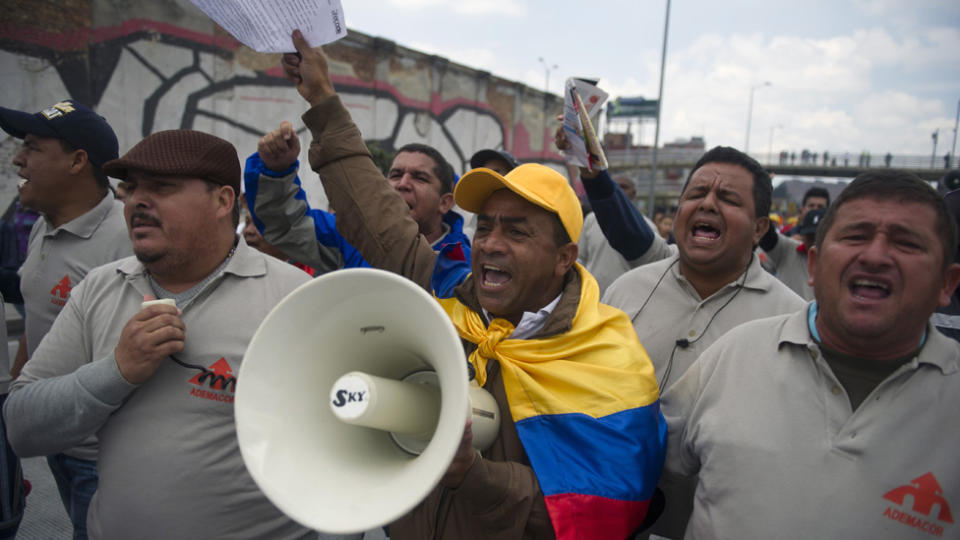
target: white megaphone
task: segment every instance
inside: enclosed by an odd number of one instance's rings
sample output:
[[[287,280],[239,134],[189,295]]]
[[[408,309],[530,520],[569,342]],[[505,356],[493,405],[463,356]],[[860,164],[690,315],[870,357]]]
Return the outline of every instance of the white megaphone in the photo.
[[[295,289],[268,314],[251,340],[239,372],[234,407],[241,455],[255,482],[274,505],[299,523],[319,531],[342,534],[366,531],[390,523],[411,510],[438,484],[459,447],[468,415],[472,413],[475,448],[486,449],[498,435],[500,416],[494,397],[469,381],[462,344],[449,318],[434,298],[411,281],[383,270],[355,269],[330,272]]]

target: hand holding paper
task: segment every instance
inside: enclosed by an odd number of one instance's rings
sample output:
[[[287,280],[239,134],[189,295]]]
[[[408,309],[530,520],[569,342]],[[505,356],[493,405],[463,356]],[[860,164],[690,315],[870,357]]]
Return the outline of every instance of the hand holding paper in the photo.
[[[604,170],[608,167],[607,161],[601,145],[593,126],[591,119],[606,99],[608,95],[590,82],[580,79],[571,78],[566,80],[565,89],[565,102],[562,128],[567,140],[567,148],[563,149],[567,162],[573,165],[595,171]]]
[[[293,29],[300,29],[307,40],[315,46],[326,44],[347,36],[347,30],[340,0],[197,0],[191,0],[194,4],[239,41],[257,52],[268,53],[280,53],[291,52],[295,49],[290,37]]]
[[[291,37],[298,53],[285,53],[280,61],[286,77],[294,83],[298,91],[310,105],[315,105],[325,98],[335,94],[334,88],[329,76],[327,58],[320,48],[311,48],[299,30],[294,30]]]

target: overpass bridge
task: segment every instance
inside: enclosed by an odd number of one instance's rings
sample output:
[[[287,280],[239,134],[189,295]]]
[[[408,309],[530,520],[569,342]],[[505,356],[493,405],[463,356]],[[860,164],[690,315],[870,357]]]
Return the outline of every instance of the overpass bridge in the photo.
[[[889,166],[883,157],[872,156],[864,161],[859,154],[851,158],[851,153],[832,154],[827,163],[810,159],[800,160],[781,159],[779,154],[756,153],[751,155],[773,174],[783,176],[826,177],[852,178],[870,169],[889,168],[912,173],[927,181],[937,182],[947,171],[945,160],[941,158],[936,159],[931,167],[931,156],[903,155],[890,155]],[[620,149],[607,151],[607,156],[611,171],[631,173],[639,177],[639,182],[649,184],[649,172],[652,165],[652,148],[633,148],[628,150]],[[658,170],[689,170],[705,151],[699,149],[665,148],[658,151]],[[657,180],[659,186],[664,180]]]
[[[930,156],[902,155],[890,155],[889,166],[884,156],[878,159],[874,157],[867,158],[858,154],[851,157],[850,153],[831,154],[829,160],[799,159],[784,159],[780,154],[752,153],[752,157],[756,158],[772,175],[784,177],[835,178],[852,178],[870,169],[893,169],[912,173],[929,182],[936,183],[947,172],[945,160],[935,160],[932,167]],[[656,206],[671,206],[676,203],[688,172],[705,151],[701,149],[681,148],[662,148],[658,153],[658,172],[654,189]],[[634,179],[642,206],[645,207],[649,198],[652,167],[652,148],[632,148],[628,149],[613,149],[606,152],[611,174],[626,173]]]

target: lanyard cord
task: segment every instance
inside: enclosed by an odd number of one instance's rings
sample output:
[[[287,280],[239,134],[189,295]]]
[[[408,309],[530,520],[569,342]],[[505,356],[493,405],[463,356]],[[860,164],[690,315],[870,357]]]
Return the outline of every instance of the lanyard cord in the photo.
[[[748,275],[750,266],[753,261],[754,254],[751,254],[751,258],[745,270],[736,290],[713,314],[698,337],[691,341],[684,338],[677,339],[664,370],[662,377],[658,379],[658,387],[663,391],[663,384],[667,381],[672,370],[674,357],[678,347],[685,349],[702,338],[714,320],[721,311],[731,303],[742,290]],[[672,262],[668,267],[661,275],[653,288],[638,311],[631,319],[631,323],[633,323],[649,302],[655,292],[669,271],[679,260]]]

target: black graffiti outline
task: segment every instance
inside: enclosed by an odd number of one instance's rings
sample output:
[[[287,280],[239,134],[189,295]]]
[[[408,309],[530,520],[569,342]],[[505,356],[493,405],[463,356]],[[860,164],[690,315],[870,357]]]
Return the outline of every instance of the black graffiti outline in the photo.
[[[251,126],[201,107],[198,103],[204,98],[219,92],[241,89],[246,86],[289,87],[289,82],[285,79],[267,74],[263,71],[255,71],[255,76],[237,75],[217,82],[202,66],[201,53],[207,53],[231,62],[235,61],[235,52],[220,47],[149,29],[136,31],[108,40],[89,44],[86,50],[60,51],[52,48],[0,38],[0,49],[46,60],[57,72],[72,97],[94,107],[99,103],[115,73],[123,52],[129,53],[131,57],[160,80],[160,84],[143,100],[142,117],[142,136],[150,135],[156,122],[159,104],[179,82],[189,75],[199,74],[209,82],[207,86],[187,94],[180,120],[180,128],[186,129],[192,128],[197,117],[202,116],[226,123],[253,136],[260,137],[270,131],[257,126]],[[448,107],[436,115],[429,106],[419,107],[405,104],[389,89],[340,82],[338,86],[341,94],[371,96],[375,99],[385,99],[397,105],[397,113],[387,139],[372,139],[388,151],[397,151],[396,140],[405,119],[410,115],[425,114],[435,123],[463,166],[469,161],[461,143],[445,123],[454,115],[464,110],[492,119],[498,128],[504,143],[507,139],[505,126],[499,116],[489,108],[475,104],[459,104]],[[148,41],[190,50],[192,54],[192,62],[168,76],[132,47],[133,43]],[[107,60],[109,73],[98,72],[96,77],[91,73],[94,69],[78,67],[84,65],[83,59],[92,57]],[[305,128],[300,128],[297,133],[305,132]],[[75,76],[86,80],[77,81]]]

